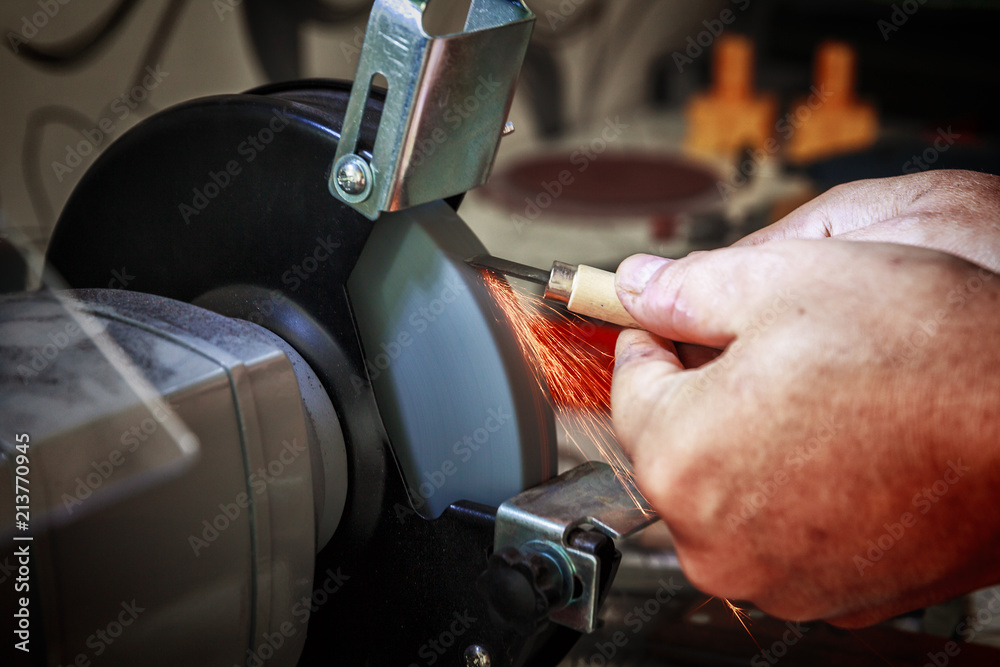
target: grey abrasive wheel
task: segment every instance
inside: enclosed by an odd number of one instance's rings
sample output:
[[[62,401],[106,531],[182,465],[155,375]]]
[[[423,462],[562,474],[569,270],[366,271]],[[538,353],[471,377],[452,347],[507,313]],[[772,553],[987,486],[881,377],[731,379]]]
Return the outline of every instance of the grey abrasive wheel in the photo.
[[[400,463],[413,502],[422,515],[433,519],[456,500],[472,500],[494,506],[555,474],[556,461],[553,417],[515,340],[476,271],[470,271],[464,259],[484,251],[481,243],[451,208],[441,201],[408,211],[384,215],[375,226],[349,282],[348,289],[365,352],[367,366],[384,423]]]

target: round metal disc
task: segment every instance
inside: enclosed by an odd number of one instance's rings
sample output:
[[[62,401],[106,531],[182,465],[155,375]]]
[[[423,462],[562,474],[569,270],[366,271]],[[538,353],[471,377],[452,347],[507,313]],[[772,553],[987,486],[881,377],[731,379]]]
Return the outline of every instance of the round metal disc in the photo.
[[[338,411],[349,447],[351,487],[344,532],[363,542],[376,530],[386,473],[379,432],[371,420],[380,416],[417,509],[430,517],[458,499],[495,504],[556,474],[553,416],[507,325],[497,322],[480,276],[463,261],[486,250],[451,208],[440,202],[383,217],[374,225],[335,199],[327,189],[350,85],[318,81],[269,86],[245,95],[215,97],[189,102],[153,116],[116,141],[87,172],[67,204],[49,248],[49,260],[73,286],[107,287],[110,279],[123,276],[114,286],[190,301],[228,294],[211,305],[228,316],[248,318],[286,339],[316,371]],[[369,360],[367,374],[353,367],[354,318]],[[376,105],[367,116],[359,151],[367,155],[379,123]],[[433,314],[448,284],[459,291],[439,315]],[[379,415],[370,414],[369,389],[358,390],[371,374]],[[393,360],[382,373],[377,366],[383,354]],[[343,293],[350,273],[350,311]]]
[[[350,580],[311,616],[303,664],[322,664],[337,650],[352,664],[374,659],[378,664],[404,664],[441,628],[435,610],[450,618],[455,600],[469,594],[468,577],[478,575],[475,564],[455,565],[449,557],[457,548],[448,538],[462,522],[450,515],[441,522],[402,519],[410,513],[401,470],[423,513],[431,515],[454,499],[496,504],[555,473],[553,414],[506,324],[496,321],[482,279],[463,260],[485,250],[450,208],[439,202],[372,222],[330,195],[328,185],[350,84],[322,81],[277,84],[242,95],[226,95],[189,102],[150,117],[111,144],[85,173],[61,215],[48,249],[49,265],[74,287],[115,287],[196,303],[261,325],[289,343],[316,374],[340,421],[348,459],[347,503],[334,537],[317,557],[317,572],[343,570]],[[521,642],[485,622],[479,626],[492,643],[520,656],[550,646]],[[358,149],[367,160],[378,129],[380,100],[373,95]],[[455,573],[465,569],[461,583],[425,587],[427,571]],[[398,606],[399,597],[419,597],[419,604]],[[387,626],[395,628],[391,644],[384,641]],[[419,606],[423,617],[400,615]],[[467,535],[483,527],[462,524]]]
[[[495,306],[478,271],[470,268],[464,260],[486,250],[456,213],[441,201],[402,212],[383,215],[377,222],[347,285],[365,353],[366,364],[384,423],[416,509],[425,517],[436,517],[453,502],[467,499],[494,506],[556,474],[553,414],[514,339],[509,325],[495,313]]]

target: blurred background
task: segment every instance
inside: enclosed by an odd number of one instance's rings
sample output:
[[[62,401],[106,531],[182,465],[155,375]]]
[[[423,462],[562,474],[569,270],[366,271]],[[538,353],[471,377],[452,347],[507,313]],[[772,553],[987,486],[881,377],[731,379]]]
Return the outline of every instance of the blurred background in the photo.
[[[639,251],[675,256],[728,244],[841,182],[942,168],[961,168],[1000,173],[997,124],[1000,77],[994,44],[1000,31],[1000,3],[977,0],[528,0],[538,19],[511,114],[517,131],[503,140],[491,182],[466,197],[460,214],[494,254],[543,267],[558,259],[614,269],[621,259]],[[237,93],[267,82],[314,77],[353,79],[371,4],[369,0],[5,0],[0,7],[5,48],[0,49],[0,292],[23,284],[24,272],[8,242],[14,230],[42,252],[61,210],[80,178],[103,150],[138,122],[164,108],[200,96]],[[670,553],[658,551],[655,534],[627,555],[603,633],[587,638],[565,664],[669,664],[656,656],[679,647],[732,642],[734,654],[746,655],[753,641],[723,605],[674,596],[655,621],[638,623],[630,611],[651,601],[670,576],[681,577]],[[893,621],[893,627],[949,637],[959,619],[979,604],[973,597]],[[819,652],[841,651],[847,664],[880,664],[863,641],[828,628],[811,645]],[[762,643],[785,632],[785,625],[758,617],[754,633]],[[897,636],[876,629],[866,636],[889,654]],[[624,647],[607,643],[621,627],[643,638]],[[1000,634],[986,627],[974,641],[1000,644]]]
[[[682,0],[534,0],[538,20],[511,115],[517,130],[503,142],[491,183],[468,197],[461,213],[494,253],[542,265],[558,256],[611,268],[627,254],[640,250],[672,255],[724,244],[775,219],[838,182],[945,167],[997,170],[996,108],[1000,83],[993,46],[1000,17],[999,3],[971,0],[876,1],[710,0],[695,3]],[[269,81],[313,77],[353,78],[370,5],[366,0],[90,0],[7,0],[0,9],[6,49],[0,50],[0,86],[4,93],[0,131],[0,203],[5,225],[18,228],[42,249],[71,190],[98,154],[130,127],[160,109],[198,96],[239,92]]]

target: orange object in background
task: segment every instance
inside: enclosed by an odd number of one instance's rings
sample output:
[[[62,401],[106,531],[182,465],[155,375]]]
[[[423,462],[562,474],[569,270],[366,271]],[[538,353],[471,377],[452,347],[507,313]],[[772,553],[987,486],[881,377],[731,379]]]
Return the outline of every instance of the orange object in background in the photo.
[[[872,105],[858,100],[856,94],[857,54],[851,46],[841,42],[829,41],[822,44],[817,51],[814,82],[811,96],[796,103],[783,120],[787,125],[787,137],[786,155],[792,162],[805,163],[844,153],[865,149],[875,142],[879,128],[877,113]]]
[[[754,44],[745,36],[722,35],[718,40],[713,53],[713,87],[705,94],[696,96],[689,104],[687,110],[688,134],[685,146],[690,152],[733,159],[741,151],[748,148],[770,152],[768,148],[776,146],[773,140],[776,125],[777,105],[775,99],[768,95],[758,95],[754,88]]]

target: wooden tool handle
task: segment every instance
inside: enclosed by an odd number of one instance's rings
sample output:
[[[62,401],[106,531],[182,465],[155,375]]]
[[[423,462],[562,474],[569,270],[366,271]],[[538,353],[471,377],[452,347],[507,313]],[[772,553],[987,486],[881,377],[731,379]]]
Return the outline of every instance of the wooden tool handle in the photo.
[[[615,285],[615,274],[585,265],[579,265],[574,279],[571,293],[567,305],[568,309],[572,312],[629,328],[643,329],[625,309],[618,298]]]

